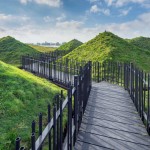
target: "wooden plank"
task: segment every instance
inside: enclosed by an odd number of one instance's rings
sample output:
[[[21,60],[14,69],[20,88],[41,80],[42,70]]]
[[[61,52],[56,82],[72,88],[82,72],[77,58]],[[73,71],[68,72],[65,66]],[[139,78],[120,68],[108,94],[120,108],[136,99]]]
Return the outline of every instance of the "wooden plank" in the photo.
[[[149,150],[150,148],[150,146],[138,144],[139,143],[135,143],[124,141],[123,141],[116,139],[111,138],[102,136],[96,134],[92,134],[80,131],[79,135],[77,140],[79,141],[88,143],[92,145],[97,145],[95,146],[103,147],[116,150]],[[83,148],[82,150],[84,150]]]
[[[99,97],[98,99],[98,95],[95,99],[94,97],[89,97],[89,98],[88,104],[92,103],[97,104],[101,105],[100,104],[115,105],[122,107],[125,107],[130,108],[134,107],[135,110],[135,106],[133,102],[129,103],[130,102],[126,102],[126,103],[121,101],[120,103],[120,100],[116,101],[109,98],[107,99],[103,97]]]
[[[82,121],[77,140],[75,147],[76,150],[95,150],[102,149],[124,150],[150,150],[150,139],[144,125],[140,118],[138,113],[127,91],[126,91],[121,87],[105,82],[101,82],[93,85],[92,89],[87,105]]]
[[[100,98],[99,96],[101,96],[102,99],[103,97],[108,100],[111,98],[113,101],[118,101],[119,99],[119,101],[132,103],[132,102],[129,95],[127,91],[124,90],[124,89],[119,92],[117,90],[113,90],[113,92],[109,91],[111,90],[110,88],[102,89],[102,87],[93,88],[95,87],[92,88],[92,93],[90,95],[91,98],[99,97]]]
[[[90,101],[99,102],[99,100],[102,100],[108,102],[113,102],[120,103],[120,106],[122,104],[133,105],[133,101],[132,101],[127,98],[122,98],[122,97],[119,99],[118,99],[115,97],[113,97],[109,95],[107,96],[108,95],[103,95],[96,93],[92,96],[91,94],[89,97]],[[95,96],[96,95],[98,96]]]
[[[135,117],[139,117],[139,116],[138,112],[133,112],[119,111],[115,109],[112,109],[100,107],[95,107],[87,105],[86,110],[89,111],[102,112],[100,111],[107,113],[115,114],[119,114],[127,116],[127,115],[133,117],[131,116]]]
[[[86,124],[82,123],[80,130],[81,131],[87,132],[89,133],[98,135],[112,138],[120,140],[125,141],[136,143],[138,144],[138,143],[143,145],[147,145],[150,146],[150,139],[148,135],[147,133],[147,135],[143,135],[137,134],[121,131],[118,130],[118,131],[112,129],[108,129],[101,127],[93,125]]]
[[[102,120],[107,120],[113,122],[118,122],[126,124],[134,124],[132,125],[137,124],[138,124],[142,126],[144,126],[142,121],[141,121],[140,117],[134,118],[127,117],[129,118],[125,117],[122,117],[111,114],[112,115],[107,114],[95,113],[95,111],[86,111],[84,115],[85,116],[89,118],[92,117],[90,118],[94,118]]]
[[[79,141],[77,141],[75,145],[75,146],[74,150],[113,150],[108,148],[107,148],[94,145],[87,143]]]
[[[120,130],[124,131],[129,132],[140,134],[147,134],[147,132],[144,126],[141,126],[137,124],[138,125],[133,124],[133,125],[124,124],[124,123],[113,122],[106,120],[102,120],[94,118],[83,116],[82,122],[88,124],[88,123],[91,124],[103,127],[112,129],[116,130]]]
[[[92,106],[92,107],[100,109],[101,108],[110,109],[122,112],[126,112],[137,113],[136,109],[135,108],[135,107],[130,108],[126,107],[122,107],[117,105],[112,105],[114,104],[110,105],[101,103],[102,104],[98,104],[91,102],[90,103],[89,101],[88,106]]]
[[[88,112],[88,114],[91,113],[99,115],[107,115],[114,116],[114,114],[117,118],[117,116],[120,117],[132,119],[139,119],[139,117],[138,113],[136,114],[132,114],[131,116],[131,114],[126,112],[126,113],[121,112],[123,113],[121,113],[117,111],[112,110],[108,110],[104,109],[106,110],[102,109],[94,109],[91,107],[87,106],[85,112],[85,113]]]

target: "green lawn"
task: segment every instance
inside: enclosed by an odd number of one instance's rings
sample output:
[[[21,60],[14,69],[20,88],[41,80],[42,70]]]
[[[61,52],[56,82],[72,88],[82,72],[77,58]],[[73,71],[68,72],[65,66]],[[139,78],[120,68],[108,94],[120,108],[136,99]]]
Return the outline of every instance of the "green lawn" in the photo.
[[[9,36],[5,37],[0,39],[0,60],[9,64],[11,64],[15,66],[20,66],[21,59],[22,55],[32,54],[34,53],[38,53],[36,52],[38,51],[33,48]]]
[[[60,50],[64,51],[64,50],[69,52],[82,45],[83,43],[75,39],[72,40],[62,45],[58,48],[55,50]]]
[[[142,49],[149,50],[150,50],[150,38],[146,37],[143,37],[142,36],[135,38],[131,39],[127,39],[128,42]]]
[[[58,87],[46,80],[35,76],[30,73],[21,70],[17,68],[10,65],[8,65],[0,61],[0,116],[0,150],[7,150],[14,149],[14,142],[16,137],[20,136],[24,142],[23,144],[29,147],[31,128],[31,123],[33,119],[37,120],[38,116],[38,113],[41,112],[45,115],[47,114],[47,104],[51,103],[51,106],[53,102],[53,98],[55,94],[60,92],[61,88]],[[44,122],[46,122],[46,119],[44,119]]]
[[[139,68],[144,70],[145,71],[150,72],[150,51],[148,50],[142,49],[134,45],[129,43],[125,40],[117,36],[110,32],[103,32],[105,33],[101,33],[91,40],[78,47],[68,54],[63,57],[65,58],[74,59],[78,61],[82,61],[83,60],[88,61],[90,60],[94,62],[95,61],[99,61],[101,62],[109,60],[117,62],[132,62],[138,66]]]
[[[36,45],[29,44],[29,46],[35,49],[40,52],[47,52],[45,53],[53,51],[57,48],[53,47],[47,47]]]

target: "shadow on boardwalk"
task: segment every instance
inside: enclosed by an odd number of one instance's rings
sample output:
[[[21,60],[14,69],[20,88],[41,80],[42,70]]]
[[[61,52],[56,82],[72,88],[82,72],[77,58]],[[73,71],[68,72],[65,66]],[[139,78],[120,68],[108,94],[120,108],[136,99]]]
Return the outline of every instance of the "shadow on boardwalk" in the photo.
[[[81,127],[78,136],[77,141],[75,146],[75,150],[150,150],[150,138],[148,134],[132,101],[127,91],[125,91],[122,87],[105,82],[100,83],[94,83],[91,92],[84,115],[82,121]]]

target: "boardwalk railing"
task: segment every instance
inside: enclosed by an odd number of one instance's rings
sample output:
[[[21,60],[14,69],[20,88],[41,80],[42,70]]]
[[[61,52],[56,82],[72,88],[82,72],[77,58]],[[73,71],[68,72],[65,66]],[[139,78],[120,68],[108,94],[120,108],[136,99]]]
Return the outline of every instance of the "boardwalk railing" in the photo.
[[[82,120],[82,116],[84,112],[91,89],[91,62],[88,62],[85,66],[80,68],[80,73],[76,76],[74,76],[74,81],[72,86],[70,82],[68,82],[68,92],[67,97],[64,101],[64,98],[63,93],[56,95],[55,99],[56,103],[55,101],[53,108],[53,116],[51,116],[51,107],[52,106],[48,105],[48,109],[47,124],[43,131],[43,124],[42,113],[39,114],[39,118],[38,125],[36,125],[35,121],[32,122],[31,144],[31,149],[34,150],[42,150],[45,144],[47,148],[47,149],[52,150],[72,150],[76,140],[80,125]],[[16,145],[15,149],[18,150],[24,150],[25,148],[26,147],[21,147],[21,139],[19,136],[16,140]],[[63,114],[67,114],[67,121],[63,127],[64,122],[63,115]],[[38,127],[38,138],[36,138],[37,136],[36,126],[39,126]]]
[[[41,61],[55,61],[60,58],[61,58],[65,55],[69,53],[71,51],[65,50],[54,50],[56,51],[45,52],[47,53],[39,52],[28,55],[22,57],[29,57],[27,56],[34,58],[35,58]]]
[[[72,82],[71,83],[72,86],[74,83],[74,75],[79,75],[81,71],[82,73],[82,67],[87,63],[77,63],[75,60],[74,62],[67,59],[61,59],[56,61],[55,58],[53,61],[46,58],[44,54],[44,58],[46,59],[42,59],[38,57],[32,57],[28,55],[29,56],[23,56],[22,59],[22,68],[37,75],[41,77],[43,77],[52,81],[56,84],[58,84],[61,86],[66,87],[68,86],[68,82]]]
[[[110,82],[114,84],[118,84],[123,86],[124,82],[124,65],[123,63],[109,62],[102,62],[104,63],[97,62],[93,62],[92,67],[92,77],[93,81],[98,82],[105,81],[103,80]]]
[[[141,71],[131,63],[131,64],[115,62],[107,61],[109,62],[102,62],[104,63],[97,62],[93,62],[92,65],[92,80],[96,82],[106,81],[111,83],[116,84],[123,86],[127,90],[128,90],[131,97],[136,107],[136,108],[140,115],[143,121],[147,128],[148,133],[150,134],[150,75]],[[64,87],[68,87],[68,82],[71,82],[71,85],[74,85],[74,75],[79,75],[82,70],[82,66],[86,65],[85,64],[85,61],[79,62],[75,62],[77,61],[67,59],[63,60],[61,59],[53,61],[44,60],[38,59],[28,56],[24,56],[22,60],[22,67],[27,70],[32,72],[40,76],[47,78],[52,81]]]
[[[106,81],[111,83],[120,85],[124,87],[129,93],[142,120],[145,125],[146,125],[147,131],[149,134],[150,136],[150,74],[146,73],[142,71],[136,67],[131,63],[129,64],[125,63],[107,62],[102,63],[98,62],[94,62],[92,66],[92,75],[93,81],[97,82]]]

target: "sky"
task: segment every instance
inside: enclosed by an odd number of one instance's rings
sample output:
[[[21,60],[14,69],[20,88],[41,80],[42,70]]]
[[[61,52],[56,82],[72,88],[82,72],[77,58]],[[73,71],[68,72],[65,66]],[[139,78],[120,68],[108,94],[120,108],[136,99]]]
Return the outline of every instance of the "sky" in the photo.
[[[23,42],[30,43],[45,42],[43,41],[52,42],[65,42],[69,41],[73,39],[77,39],[83,42],[85,42],[93,38],[100,33],[105,31],[109,31],[120,36],[124,38],[132,38],[140,36],[150,37],[150,0],[0,0],[0,38],[8,35],[13,37]]]

